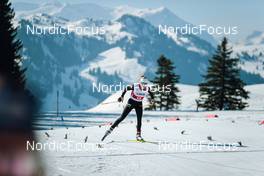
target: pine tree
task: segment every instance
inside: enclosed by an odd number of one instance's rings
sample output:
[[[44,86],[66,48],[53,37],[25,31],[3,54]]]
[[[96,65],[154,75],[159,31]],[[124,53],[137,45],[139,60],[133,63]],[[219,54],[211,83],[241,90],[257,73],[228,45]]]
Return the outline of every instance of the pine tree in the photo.
[[[25,69],[21,69],[21,64],[22,58],[20,54],[20,51],[22,47],[22,44],[20,40],[16,39],[17,34],[17,30],[18,29],[13,26],[12,21],[13,20],[15,15],[14,11],[11,7],[11,3],[7,0],[1,0],[0,3],[0,40],[1,38],[0,47],[0,75],[2,75],[8,82],[13,88],[17,89],[24,90],[25,86],[25,77],[24,75]]]
[[[154,93],[155,97],[156,105],[159,110],[172,110],[177,108],[180,103],[178,94],[179,90],[176,85],[179,81],[179,76],[174,73],[175,68],[171,60],[166,58],[165,56],[161,55],[157,61],[158,67],[157,71],[156,72],[156,76],[153,81],[156,87],[156,91]]]
[[[231,58],[232,49],[227,47],[228,43],[227,38],[224,38],[221,44],[217,46],[216,52],[213,56],[209,61],[209,65],[207,73],[204,77],[205,81],[199,85],[200,89],[200,98],[201,106],[207,110],[241,110],[247,107],[247,103],[242,100],[244,99],[248,99],[248,92],[244,88],[245,84],[240,78],[240,70],[238,66],[239,58]]]

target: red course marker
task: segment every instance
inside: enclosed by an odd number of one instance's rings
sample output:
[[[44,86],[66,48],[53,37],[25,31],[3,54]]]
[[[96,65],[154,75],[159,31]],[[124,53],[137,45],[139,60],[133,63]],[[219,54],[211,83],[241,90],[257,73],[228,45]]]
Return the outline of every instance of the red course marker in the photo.
[[[263,120],[259,122],[259,125],[264,125],[264,120]]]
[[[214,114],[209,114],[208,113],[207,118],[218,118],[218,115]]]
[[[170,118],[166,118],[165,121],[179,121],[181,119],[178,117],[168,117]]]

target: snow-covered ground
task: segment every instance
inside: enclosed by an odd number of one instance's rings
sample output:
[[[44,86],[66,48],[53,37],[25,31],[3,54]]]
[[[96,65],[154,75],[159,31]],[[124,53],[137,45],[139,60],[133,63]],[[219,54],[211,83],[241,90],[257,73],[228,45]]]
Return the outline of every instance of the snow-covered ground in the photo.
[[[244,176],[262,176],[264,172],[263,166],[264,162],[264,125],[259,125],[259,121],[264,120],[264,111],[239,111],[233,112],[228,112],[171,112],[171,117],[162,117],[162,115],[169,115],[168,113],[157,115],[150,118],[144,118],[142,131],[144,139],[151,142],[141,143],[130,141],[135,139],[135,119],[128,118],[114,130],[112,134],[102,143],[99,141],[109,127],[108,125],[79,128],[59,129],[40,131],[36,131],[39,140],[42,144],[55,142],[57,144],[64,144],[69,142],[70,146],[69,151],[60,150],[69,148],[65,147],[55,151],[47,150],[42,153],[46,166],[47,175],[80,176],[87,175],[100,176],[116,175],[143,176],[163,176],[167,175],[190,176],[198,175],[207,176],[221,176],[225,175]],[[208,141],[208,136],[212,136],[212,141]],[[243,146],[239,147],[238,141],[241,141]],[[211,118],[217,113],[218,118]],[[45,136],[46,131],[51,137]],[[176,116],[181,120],[175,121]]]
[[[199,96],[199,90],[198,86],[187,85],[181,84],[177,85],[180,91],[179,96],[180,94],[181,100],[181,104],[179,107],[179,111],[195,111],[196,109],[196,105],[195,101]],[[87,111],[87,112],[96,113],[120,113],[125,105],[130,94],[131,93],[127,92],[123,104],[116,101],[121,94],[121,92],[117,92],[108,97],[108,98],[101,103],[95,107],[88,110]],[[246,90],[250,92],[249,96],[251,97],[247,100],[249,106],[246,110],[264,110],[263,100],[264,98],[264,84],[258,84],[254,85],[246,86]],[[149,105],[146,99],[143,103],[145,107]]]
[[[42,130],[36,131],[40,143],[39,146],[43,147],[42,157],[46,166],[47,175],[80,176],[87,175],[104,176],[123,175],[134,176],[161,176],[169,175],[188,176],[200,175],[205,176],[221,176],[225,175],[244,176],[262,176],[264,172],[263,166],[264,162],[264,117],[263,102],[264,94],[263,90],[264,86],[263,84],[249,86],[245,87],[250,92],[249,107],[243,111],[220,111],[206,112],[208,111],[195,112],[196,107],[195,100],[199,95],[197,86],[179,84],[180,94],[182,103],[178,111],[171,111],[167,112],[157,111],[144,111],[142,132],[143,136],[147,142],[141,143],[135,141],[136,125],[136,119],[133,111],[113,132],[104,142],[100,141],[105,132],[109,127],[110,123],[114,121],[122,111],[129,94],[127,93],[123,104],[115,102],[122,92],[117,92],[109,97],[99,105],[86,111],[80,112],[83,115],[75,119],[69,113],[69,119],[64,119],[63,124],[69,121],[72,125],[67,124],[68,128],[61,126],[52,130]],[[147,106],[149,102],[144,101],[144,105]],[[58,124],[60,120],[54,119]]]
[[[221,176],[225,175],[244,176],[262,176],[264,172],[263,166],[264,162],[264,113],[261,102],[262,102],[264,95],[262,91],[264,85],[255,85],[245,87],[251,92],[249,102],[250,107],[244,111],[215,111],[211,112],[203,111],[200,112],[190,111],[195,109],[194,99],[198,97],[198,86],[180,85],[182,100],[181,108],[185,107],[187,111],[186,110],[165,112],[145,111],[143,118],[142,135],[147,142],[142,143],[135,141],[136,126],[136,120],[134,116],[129,115],[113,132],[104,142],[100,141],[105,132],[118,115],[104,118],[102,113],[116,113],[120,114],[123,108],[123,104],[111,103],[117,99],[120,94],[120,92],[114,94],[99,105],[90,110],[89,124],[80,127],[57,128],[50,130],[42,130],[36,131],[42,150],[42,157],[46,167],[47,175],[80,176],[86,175],[101,176],[112,175],[129,176],[163,176],[167,175],[190,176],[198,175],[207,176]],[[82,117],[85,121],[85,111]],[[102,123],[93,123],[93,121],[98,122]],[[148,102],[144,102],[146,106]]]

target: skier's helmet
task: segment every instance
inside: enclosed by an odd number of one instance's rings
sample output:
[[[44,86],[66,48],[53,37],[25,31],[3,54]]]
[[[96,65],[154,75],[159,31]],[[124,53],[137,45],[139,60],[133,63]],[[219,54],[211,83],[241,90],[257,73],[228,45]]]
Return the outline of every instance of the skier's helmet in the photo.
[[[147,85],[148,84],[148,80],[144,77],[146,76],[141,76],[139,80],[139,83],[143,85]]]

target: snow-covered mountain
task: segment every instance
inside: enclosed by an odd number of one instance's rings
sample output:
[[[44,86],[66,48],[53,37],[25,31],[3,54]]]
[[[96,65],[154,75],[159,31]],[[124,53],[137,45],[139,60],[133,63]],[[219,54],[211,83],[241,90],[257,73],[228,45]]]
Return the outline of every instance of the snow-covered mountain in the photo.
[[[30,15],[43,13],[54,16],[60,17],[71,20],[79,20],[84,18],[105,19],[111,19],[111,9],[106,7],[101,6],[91,3],[73,3],[75,4],[62,3],[59,1],[53,1],[49,2],[40,4],[32,3],[14,3],[14,7],[17,14],[17,17],[24,17]]]
[[[184,26],[185,24],[189,24],[189,23],[175,15],[175,14],[165,7],[162,7],[154,9],[149,8],[141,9],[136,8],[128,6],[119,6],[115,8],[112,13],[114,17],[115,18],[119,18],[124,15],[127,14],[131,14],[131,15],[140,17],[145,19],[148,21],[149,21],[156,26],[160,24],[167,24],[180,26]]]
[[[186,25],[194,26],[194,25],[180,18],[167,8],[166,7],[162,7],[154,9],[149,8],[141,9],[135,8],[128,6],[120,6],[116,8],[115,8],[112,13],[115,18],[118,18],[125,14],[129,14],[143,18],[152,24],[157,27],[160,25],[164,25],[178,27],[182,27]],[[197,35],[199,37],[215,46],[216,42],[214,38],[210,35],[209,34],[204,32],[204,33]]]
[[[66,6],[72,7],[66,4],[56,3],[43,4],[38,6],[30,4],[25,4],[15,7],[20,10],[16,17],[16,24],[20,24],[19,33],[19,37],[23,42],[24,47],[23,54],[25,59],[23,63],[27,70],[28,83],[35,92],[40,97],[44,104],[44,110],[55,110],[57,90],[59,93],[61,110],[67,110],[86,109],[95,105],[99,102],[106,98],[109,94],[94,92],[92,90],[92,83],[96,83],[111,84],[121,82],[130,83],[136,80],[143,73],[152,79],[156,70],[156,61],[161,54],[163,54],[174,62],[176,67],[176,71],[181,77],[181,82],[187,84],[199,84],[202,80],[202,76],[205,72],[207,67],[208,61],[215,49],[212,44],[194,35],[171,35],[159,34],[157,26],[154,19],[160,20],[165,19],[166,14],[171,17],[167,20],[173,19],[173,15],[165,8],[138,10],[127,10],[128,15],[122,12],[123,7],[116,11],[111,11],[112,19],[81,18],[89,14],[76,13],[78,4],[69,9],[76,9],[71,12],[81,15],[77,17],[72,14],[63,12]],[[41,35],[26,34],[26,27],[34,25],[39,27],[55,25],[63,27],[68,25],[82,27],[92,26],[104,28],[105,33],[101,34],[90,34],[81,35],[73,31],[68,35],[53,35],[49,34]],[[254,83],[263,81],[259,75],[243,71],[246,81]],[[66,16],[56,14],[68,14],[78,20],[73,20]],[[185,21],[175,18],[177,25]],[[108,10],[104,8],[100,10]]]
[[[251,81],[256,83],[257,82],[263,82],[264,74],[264,55],[263,57],[264,51],[264,32],[256,31],[253,32],[253,33],[248,36],[245,40],[238,43],[234,45],[233,50],[234,50],[234,54],[237,55],[241,58],[241,68],[247,72],[247,73],[252,74],[259,75],[260,77],[261,78],[252,79]]]
[[[104,19],[105,20],[117,19],[126,14],[128,14],[142,18],[154,25],[154,26],[163,25],[182,27],[187,24],[194,26],[194,25],[180,18],[167,8],[166,7],[162,7],[154,9],[149,8],[143,9],[136,8],[132,7],[126,5],[117,7],[112,9],[107,7],[105,7],[90,3],[84,3],[74,4],[62,3],[56,0],[51,2],[41,4],[27,3],[13,3],[18,17],[24,17],[30,15],[39,13],[43,13],[54,16],[60,17],[71,20],[80,20],[84,18],[100,19],[100,20]],[[216,45],[216,41],[212,36],[207,33],[203,33],[197,36],[207,41],[213,45]]]

